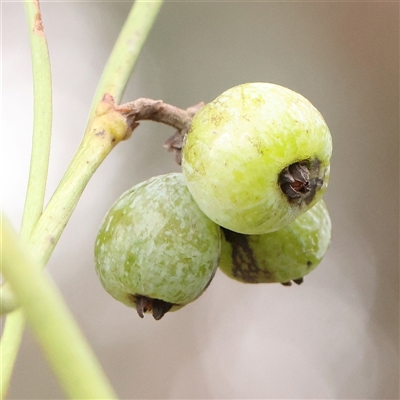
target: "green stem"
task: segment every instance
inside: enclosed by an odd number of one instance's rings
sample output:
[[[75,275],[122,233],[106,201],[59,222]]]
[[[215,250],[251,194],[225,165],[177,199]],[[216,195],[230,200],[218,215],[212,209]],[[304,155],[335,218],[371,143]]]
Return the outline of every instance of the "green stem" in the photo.
[[[28,26],[30,40],[34,89],[34,117],[31,158],[28,184],[21,230],[21,237],[27,240],[31,233],[42,212],[43,208],[48,171],[51,137],[52,113],[52,87],[50,62],[46,38],[44,34],[39,5],[36,1],[25,0],[25,10]],[[4,398],[8,390],[16,358],[24,330],[25,320],[22,310],[17,310],[7,317],[0,343],[0,352],[2,359],[0,380],[1,378],[0,398]]]
[[[154,1],[136,1],[133,6],[130,12],[111,53],[104,70],[93,99],[92,108],[89,118],[89,121],[94,115],[94,108],[103,97],[105,93],[111,94],[115,99],[118,104],[120,102],[128,81],[131,75],[142,47],[155,20],[162,4],[163,0]]]
[[[34,90],[34,123],[32,141],[32,148],[29,179],[22,224],[21,235],[24,238],[28,238],[31,232],[42,212],[43,208],[49,160],[51,137],[52,113],[52,104],[51,71],[47,43],[42,24],[39,4],[30,0],[25,0],[25,9],[27,18],[31,49]]]
[[[129,128],[125,117],[113,108],[113,104],[107,98],[99,104],[97,111],[79,147],[57,189],[48,204],[32,233],[29,243],[32,249],[32,256],[41,261],[42,267],[46,265],[69,219],[72,214],[83,191],[92,176],[102,162],[115,146],[129,135]]]
[[[2,256],[1,273],[7,279],[24,311],[34,334],[66,394],[72,399],[114,399],[116,396],[94,354],[81,333],[60,293],[46,271],[38,273],[39,266],[35,265],[27,249],[23,247],[17,236],[7,221],[3,221],[2,232]]]

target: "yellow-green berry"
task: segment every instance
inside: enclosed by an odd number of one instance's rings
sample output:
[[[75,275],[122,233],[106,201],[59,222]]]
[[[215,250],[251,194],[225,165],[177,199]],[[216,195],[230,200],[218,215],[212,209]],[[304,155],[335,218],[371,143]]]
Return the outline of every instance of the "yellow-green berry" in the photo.
[[[306,98],[291,90],[278,85],[267,83],[248,83],[231,88],[200,109],[194,117],[189,131],[186,136],[182,152],[182,170],[190,192],[202,211],[212,220],[226,229],[245,234],[262,234],[278,230],[288,224],[315,204],[326,190],[329,177],[329,164],[332,151],[332,145],[330,132],[321,114]]]

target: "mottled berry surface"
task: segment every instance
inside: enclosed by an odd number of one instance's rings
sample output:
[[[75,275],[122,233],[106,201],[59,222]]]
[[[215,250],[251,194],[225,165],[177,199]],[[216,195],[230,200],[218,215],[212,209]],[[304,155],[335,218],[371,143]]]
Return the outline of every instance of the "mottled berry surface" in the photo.
[[[155,177],[131,188],[118,199],[107,214],[99,231],[95,245],[96,270],[106,291],[118,300],[129,306],[136,306],[137,296],[144,296],[148,299],[156,299],[173,304],[172,310],[179,308],[197,298],[204,290],[212,278],[218,265],[221,244],[219,227],[202,213],[192,198],[186,186],[182,174],[174,173]]]

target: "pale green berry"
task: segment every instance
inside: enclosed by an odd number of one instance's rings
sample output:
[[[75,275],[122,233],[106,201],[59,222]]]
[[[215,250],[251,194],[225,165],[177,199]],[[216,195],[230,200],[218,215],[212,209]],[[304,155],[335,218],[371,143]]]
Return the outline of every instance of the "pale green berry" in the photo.
[[[221,238],[220,228],[202,213],[192,198],[186,186],[182,174],[172,173],[150,179],[131,188],[118,199],[107,214],[99,231],[95,245],[96,271],[106,291],[119,301],[129,306],[136,307],[140,317],[145,312],[152,311],[154,318],[159,319],[169,310],[173,311],[193,301],[201,295],[214,276],[220,256]]]
[[[231,88],[200,109],[193,119],[191,127],[185,139],[182,155],[182,168],[189,190],[202,211],[212,220],[223,227],[233,231],[248,234],[261,234],[277,230],[288,224],[316,203],[325,191],[328,183],[329,173],[329,162],[332,151],[332,145],[330,132],[322,116],[310,102],[298,93],[278,85],[266,83],[249,83]]]
[[[223,234],[221,257],[219,267],[228,276],[239,281],[247,283],[267,283],[278,282],[289,285],[293,279],[296,283],[302,283],[302,278],[318,266],[328,249],[331,239],[331,221],[325,204],[321,199],[316,205],[285,227],[277,231],[261,235],[245,235],[223,229]]]

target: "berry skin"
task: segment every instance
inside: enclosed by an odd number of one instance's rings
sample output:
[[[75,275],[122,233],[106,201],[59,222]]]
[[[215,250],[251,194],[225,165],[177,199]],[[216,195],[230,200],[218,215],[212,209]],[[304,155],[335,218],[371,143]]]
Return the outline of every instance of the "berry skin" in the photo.
[[[201,295],[214,276],[220,256],[221,236],[220,228],[201,212],[186,187],[182,174],[174,173],[152,178],[133,187],[123,194],[114,204],[106,216],[99,231],[95,245],[96,271],[106,291],[120,302],[137,309],[139,315],[143,318],[143,313],[152,311],[154,318],[159,319],[169,310],[174,311],[193,301]]]
[[[268,283],[279,282],[289,286],[292,280],[298,284],[302,282],[302,278],[318,266],[325,254],[329,246],[331,238],[331,221],[325,204],[321,199],[316,205],[285,227],[277,231],[261,235],[245,235],[226,230],[223,230],[221,257],[219,268],[228,276],[243,283]]]
[[[212,101],[201,108],[194,117],[189,131],[186,136],[182,152],[182,170],[190,192],[202,211],[212,220],[226,229],[245,234],[262,234],[278,230],[288,224],[315,204],[326,190],[329,177],[329,162],[332,151],[332,145],[330,132],[322,116],[309,101],[299,94],[281,86],[267,83],[248,83],[231,88]]]

